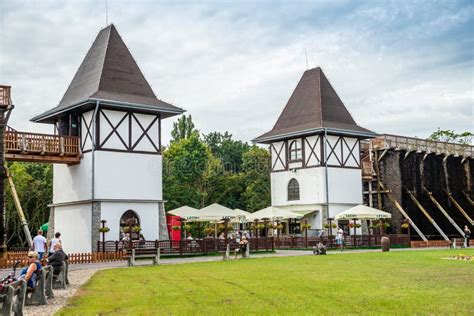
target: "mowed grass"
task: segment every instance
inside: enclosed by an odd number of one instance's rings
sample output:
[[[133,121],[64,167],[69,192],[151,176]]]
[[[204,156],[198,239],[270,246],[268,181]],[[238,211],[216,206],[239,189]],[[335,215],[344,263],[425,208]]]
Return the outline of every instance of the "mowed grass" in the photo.
[[[458,254],[474,255],[474,250],[431,251],[343,254],[334,255],[254,259],[231,261],[114,269],[99,271],[79,291],[58,315],[243,315],[375,314],[443,314],[474,315],[474,262],[441,259]]]

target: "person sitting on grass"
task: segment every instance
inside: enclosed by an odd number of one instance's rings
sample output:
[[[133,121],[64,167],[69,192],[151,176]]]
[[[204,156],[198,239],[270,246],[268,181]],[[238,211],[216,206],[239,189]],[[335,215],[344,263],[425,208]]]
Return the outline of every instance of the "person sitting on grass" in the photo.
[[[31,288],[35,288],[37,279],[39,273],[42,269],[41,263],[38,259],[38,253],[35,251],[31,251],[29,252],[28,253],[28,266],[26,267],[21,271],[19,279],[24,279],[27,283],[27,287]]]
[[[54,247],[54,252],[48,259],[48,264],[52,266],[53,268],[53,274],[57,275],[58,274],[60,273],[60,270],[64,261],[68,259],[68,257],[64,252],[62,248],[62,245],[58,243]]]
[[[325,255],[326,253],[326,246],[321,242],[320,242],[317,244],[318,245],[313,247],[313,254],[318,255]]]

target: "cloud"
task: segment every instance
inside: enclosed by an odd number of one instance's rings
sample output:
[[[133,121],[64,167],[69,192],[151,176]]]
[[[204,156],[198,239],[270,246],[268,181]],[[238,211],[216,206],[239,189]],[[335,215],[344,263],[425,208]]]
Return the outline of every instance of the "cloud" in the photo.
[[[236,138],[247,141],[271,129],[306,67],[304,51],[308,51],[309,67],[321,66],[336,90],[359,124],[377,132],[426,137],[438,127],[459,130],[472,130],[473,78],[473,4],[456,2],[432,5],[425,2],[386,2],[375,5],[372,1],[339,3],[328,2],[288,4],[284,3],[209,3],[190,5],[184,3],[141,1],[109,1],[109,14],[158,97],[183,107],[191,114],[198,128],[204,133],[229,130]],[[1,2],[0,8],[5,14],[0,25],[2,32],[0,47],[0,82],[12,85],[16,107],[11,124],[18,129],[50,132],[52,127],[28,122],[31,117],[57,104],[100,28],[104,26],[104,9],[100,2],[43,2]],[[163,121],[164,144],[168,141],[173,118]]]

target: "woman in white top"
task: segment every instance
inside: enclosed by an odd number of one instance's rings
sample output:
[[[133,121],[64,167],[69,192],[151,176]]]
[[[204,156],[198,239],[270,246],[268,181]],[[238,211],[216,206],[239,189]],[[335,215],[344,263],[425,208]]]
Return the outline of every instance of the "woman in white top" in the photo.
[[[342,228],[340,227],[337,233],[336,238],[336,242],[340,247],[341,251],[343,250],[344,244],[344,232]]]

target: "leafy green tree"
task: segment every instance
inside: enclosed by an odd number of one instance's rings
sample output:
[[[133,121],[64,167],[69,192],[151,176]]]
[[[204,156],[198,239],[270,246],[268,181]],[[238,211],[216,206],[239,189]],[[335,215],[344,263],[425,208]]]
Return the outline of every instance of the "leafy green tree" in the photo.
[[[254,146],[243,155],[243,166],[245,181],[245,190],[242,195],[244,205],[247,211],[252,212],[266,207],[271,204],[270,186],[270,179],[271,163],[270,154],[267,150]]]
[[[428,137],[428,139],[438,141],[442,141],[455,143],[466,144],[466,145],[471,144],[473,140],[474,134],[468,131],[460,133],[457,133],[453,130],[442,130],[439,128]]]
[[[11,162],[8,165],[11,176],[12,175],[14,183],[32,235],[39,229],[42,224],[48,222],[50,210],[48,206],[52,201],[52,164]],[[22,247],[27,246],[27,241],[22,229],[19,217],[11,193],[11,188],[6,184],[5,201],[7,232],[7,245],[11,247]]]
[[[226,131],[224,134],[218,132],[214,132],[204,135],[204,140],[211,150],[214,156],[222,161],[223,166],[226,171],[238,173],[242,171],[242,156],[245,152],[249,150],[250,146],[246,143],[241,141],[233,140],[232,135]]]
[[[194,123],[193,123],[191,115],[187,116],[183,115],[175,122],[173,124],[173,128],[171,132],[171,134],[172,138],[171,143],[184,139],[190,138],[193,135],[198,135],[199,133],[197,129],[195,129]]]

